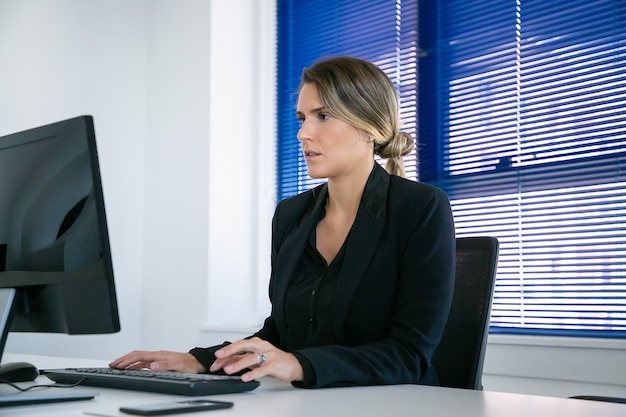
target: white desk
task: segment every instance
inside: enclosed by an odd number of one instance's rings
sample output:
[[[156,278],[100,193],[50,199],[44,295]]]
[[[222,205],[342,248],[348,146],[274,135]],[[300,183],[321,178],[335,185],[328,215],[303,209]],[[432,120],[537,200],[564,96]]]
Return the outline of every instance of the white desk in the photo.
[[[619,417],[626,417],[626,405],[559,398],[409,385],[348,388],[339,388],[308,390],[295,388],[272,379],[263,380],[259,389],[246,393],[211,396],[211,399],[235,402],[231,409],[179,414],[181,416],[200,416],[311,417],[383,417],[395,415],[400,416],[438,417],[557,417],[561,416],[574,417]],[[89,387],[78,387],[71,390],[99,391],[97,399],[85,401],[0,408],[0,416],[25,417],[55,417],[88,416],[84,412],[98,413],[104,416],[130,416],[117,411],[120,406],[138,405],[187,398],[177,396]],[[6,354],[3,362],[26,360],[41,368],[80,366],[104,366],[104,362],[30,356],[21,356]],[[40,376],[39,383],[51,383],[47,378]]]

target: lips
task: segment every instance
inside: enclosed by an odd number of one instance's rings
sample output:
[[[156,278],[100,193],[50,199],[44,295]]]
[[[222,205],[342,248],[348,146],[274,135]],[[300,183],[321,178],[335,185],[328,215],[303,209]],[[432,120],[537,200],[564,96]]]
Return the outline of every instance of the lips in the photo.
[[[309,150],[307,150],[303,152],[305,159],[313,158],[320,155],[319,153]]]

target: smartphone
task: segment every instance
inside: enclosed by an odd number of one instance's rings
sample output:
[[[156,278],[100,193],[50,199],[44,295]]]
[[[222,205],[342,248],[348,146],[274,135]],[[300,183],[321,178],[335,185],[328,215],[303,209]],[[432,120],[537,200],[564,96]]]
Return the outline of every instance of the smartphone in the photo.
[[[127,407],[120,407],[119,411],[129,414],[147,416],[164,415],[168,414],[185,413],[196,411],[203,411],[215,409],[219,409],[232,408],[233,402],[218,401],[202,399],[193,399],[191,400],[186,400],[166,402]]]

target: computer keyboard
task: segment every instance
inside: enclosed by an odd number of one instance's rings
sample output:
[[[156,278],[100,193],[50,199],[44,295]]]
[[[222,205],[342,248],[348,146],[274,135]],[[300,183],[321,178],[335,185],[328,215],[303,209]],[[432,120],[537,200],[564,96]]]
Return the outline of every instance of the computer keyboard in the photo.
[[[135,390],[179,395],[196,396],[245,392],[256,388],[261,384],[257,381],[244,382],[237,376],[216,375],[208,374],[192,374],[173,372],[165,372],[145,370],[122,370],[103,367],[101,368],[73,368],[40,370],[41,374],[58,383],[83,385],[130,390]]]

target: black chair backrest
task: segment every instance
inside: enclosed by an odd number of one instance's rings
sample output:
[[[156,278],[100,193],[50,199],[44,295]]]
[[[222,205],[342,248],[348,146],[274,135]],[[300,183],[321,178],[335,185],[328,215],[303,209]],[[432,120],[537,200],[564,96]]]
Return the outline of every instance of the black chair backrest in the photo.
[[[440,343],[433,357],[433,363],[439,376],[439,385],[449,387],[482,390],[482,373],[495,280],[499,244],[497,239],[492,237],[466,237],[456,239],[456,282],[450,314]]]

